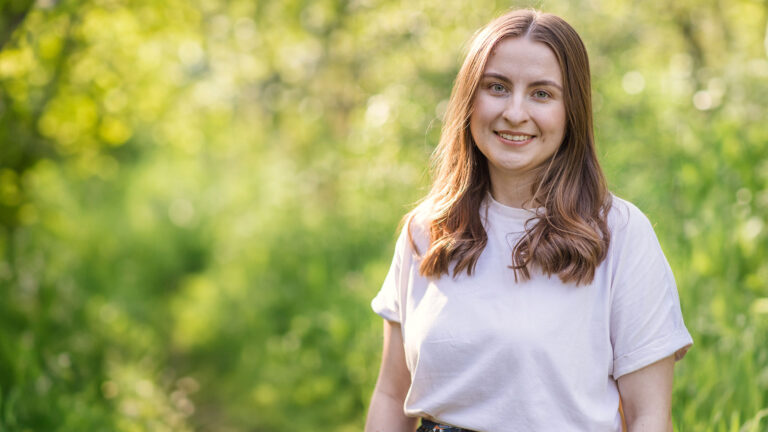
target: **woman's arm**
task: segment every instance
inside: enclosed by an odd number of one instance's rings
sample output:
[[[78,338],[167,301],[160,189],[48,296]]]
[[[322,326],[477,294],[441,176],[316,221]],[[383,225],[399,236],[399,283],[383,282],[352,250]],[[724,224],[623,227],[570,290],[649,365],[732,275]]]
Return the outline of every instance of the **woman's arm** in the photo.
[[[618,386],[627,423],[629,432],[673,432],[670,411],[673,380],[674,356],[669,356],[639,370],[619,377]]]
[[[404,401],[410,385],[410,375],[405,362],[405,356],[400,324],[395,322],[384,320],[384,337],[382,359],[378,380],[372,396],[365,428],[365,432],[415,432],[417,419],[404,416]]]

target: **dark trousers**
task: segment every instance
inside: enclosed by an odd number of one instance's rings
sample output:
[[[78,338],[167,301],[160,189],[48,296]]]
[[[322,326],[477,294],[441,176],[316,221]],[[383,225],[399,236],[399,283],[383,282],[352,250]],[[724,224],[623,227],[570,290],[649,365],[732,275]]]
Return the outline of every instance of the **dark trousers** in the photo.
[[[475,432],[470,430],[430,421],[422,418],[421,424],[417,430],[417,432]]]

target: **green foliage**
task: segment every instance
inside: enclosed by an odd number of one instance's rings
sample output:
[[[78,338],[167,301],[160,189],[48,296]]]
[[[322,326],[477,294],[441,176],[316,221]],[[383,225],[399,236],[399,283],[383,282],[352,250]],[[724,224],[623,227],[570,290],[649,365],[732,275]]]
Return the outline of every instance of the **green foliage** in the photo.
[[[483,2],[253,1],[48,0],[35,2],[0,1],[0,320],[0,431],[264,430],[360,430],[378,369],[381,323],[367,306],[387,271],[399,217],[426,191],[428,156],[439,136],[440,118],[468,38],[475,29],[511,5],[496,1]],[[673,413],[678,431],[756,431],[768,428],[768,228],[768,165],[766,4],[753,1],[674,2],[586,1],[520,2],[565,16],[583,36],[591,55],[599,152],[613,191],[639,205],[651,218],[677,277],[683,311],[696,345],[677,366]]]

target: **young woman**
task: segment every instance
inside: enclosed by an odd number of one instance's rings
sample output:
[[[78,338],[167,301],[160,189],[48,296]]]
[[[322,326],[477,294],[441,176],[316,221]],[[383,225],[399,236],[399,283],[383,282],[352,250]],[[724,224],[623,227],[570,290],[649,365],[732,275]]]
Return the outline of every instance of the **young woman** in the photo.
[[[683,322],[673,275],[647,218],[630,203],[610,194],[595,154],[588,59],[584,45],[575,30],[559,17],[527,9],[506,13],[480,30],[475,36],[453,88],[439,144],[434,154],[434,183],[428,196],[406,218],[388,275],[371,307],[385,319],[382,365],[367,419],[366,431],[414,431],[421,417],[420,431],[621,431],[620,398],[630,431],[671,431],[670,410],[674,360],[680,360],[693,342]]]

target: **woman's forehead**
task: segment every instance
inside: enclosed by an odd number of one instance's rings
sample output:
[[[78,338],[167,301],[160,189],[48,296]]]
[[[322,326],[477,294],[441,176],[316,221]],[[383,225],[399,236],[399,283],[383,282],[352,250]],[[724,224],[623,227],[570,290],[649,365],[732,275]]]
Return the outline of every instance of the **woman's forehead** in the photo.
[[[484,70],[484,74],[498,74],[513,78],[532,78],[539,79],[543,78],[562,83],[560,66],[556,56],[549,46],[543,43],[524,38],[507,38],[499,42],[491,52]]]

